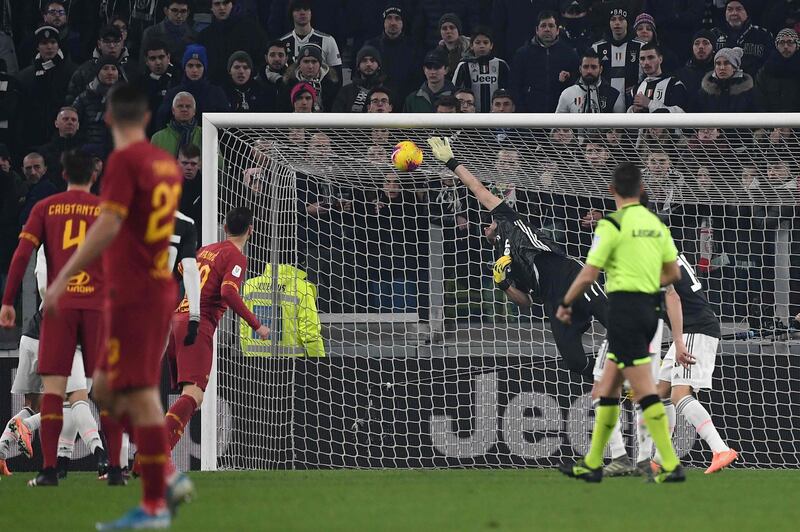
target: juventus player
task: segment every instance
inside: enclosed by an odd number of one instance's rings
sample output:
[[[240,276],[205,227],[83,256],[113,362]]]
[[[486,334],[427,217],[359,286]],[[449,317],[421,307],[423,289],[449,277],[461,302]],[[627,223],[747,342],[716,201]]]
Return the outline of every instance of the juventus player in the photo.
[[[582,342],[582,335],[590,326],[593,317],[605,326],[607,314],[607,299],[599,284],[594,283],[582,298],[574,302],[572,324],[566,325],[555,318],[555,313],[564,294],[581,269],[579,262],[566,256],[562,250],[536,228],[525,222],[519,214],[502,200],[494,195],[462,164],[455,159],[448,139],[435,137],[427,139],[435,157],[446,165],[472,192],[483,206],[491,212],[494,222],[483,232],[494,246],[499,257],[495,264],[493,272],[495,282],[519,307],[529,307],[535,300],[543,303],[557,347],[567,369],[591,379],[594,362],[585,352]]]

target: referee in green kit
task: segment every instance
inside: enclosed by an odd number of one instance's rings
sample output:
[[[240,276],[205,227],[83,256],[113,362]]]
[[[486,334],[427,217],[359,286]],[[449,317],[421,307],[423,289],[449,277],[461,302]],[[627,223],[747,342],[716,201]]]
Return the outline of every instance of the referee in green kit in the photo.
[[[600,397],[589,453],[575,463],[561,465],[563,474],[590,482],[602,481],[603,451],[619,418],[619,402],[623,381],[627,379],[633,392],[633,399],[640,404],[646,425],[663,460],[661,472],[653,477],[656,482],[676,482],[685,480],[685,476],[671,442],[665,410],[658,396],[650,365],[649,344],[655,332],[661,310],[660,288],[680,279],[676,248],[667,227],[639,201],[643,189],[641,173],[636,165],[624,162],[615,169],[609,190],[615,199],[617,210],[604,218],[598,223],[586,263],[566,293],[556,315],[563,323],[571,323],[571,306],[598,277],[601,270],[606,271],[606,290],[609,302],[607,335],[609,346],[607,358],[615,364],[607,364],[597,390]]]

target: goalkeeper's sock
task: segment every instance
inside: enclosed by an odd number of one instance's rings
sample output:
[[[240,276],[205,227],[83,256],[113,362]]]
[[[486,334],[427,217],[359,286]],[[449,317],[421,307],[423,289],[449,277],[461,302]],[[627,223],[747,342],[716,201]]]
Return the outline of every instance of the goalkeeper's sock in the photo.
[[[165,423],[170,451],[175,447],[183,435],[185,427],[191,419],[197,407],[195,399],[188,395],[183,394],[179,397],[166,414]]]
[[[102,410],[100,414],[101,428],[105,437],[107,446],[106,450],[110,467],[120,467],[120,455],[122,443],[122,438],[123,430],[121,424],[106,410]]]
[[[601,397],[596,409],[596,413],[594,426],[589,453],[585,456],[585,463],[589,468],[596,469],[603,465],[603,456],[605,447],[610,438],[614,428],[618,422],[620,410],[619,399],[611,397]]]
[[[716,453],[730,450],[720,436],[707,410],[692,396],[688,395],[680,400],[677,406],[677,410],[694,426],[698,434],[704,440],[708,443],[712,451]]]
[[[680,463],[672,445],[669,431],[667,418],[663,403],[660,400],[657,395],[653,394],[641,399],[640,404],[642,411],[645,424],[661,457],[661,464],[665,471],[673,471]]]
[[[664,406],[667,417],[668,422],[668,426],[670,438],[672,437],[676,424],[676,409],[672,402],[670,398],[666,398],[661,400]],[[654,459],[659,465],[661,462],[660,454],[656,451]]]
[[[648,461],[652,459],[653,455],[653,441],[645,423],[640,404],[637,405],[635,411],[636,421],[637,447],[637,463],[647,460]]]
[[[73,414],[71,405],[67,401],[63,405],[63,423],[60,435],[59,434],[57,456],[71,459],[73,452],[78,430]]]
[[[76,401],[72,406],[72,415],[80,437],[87,446],[92,454],[98,447],[102,448],[102,442],[99,436],[97,424],[91,412],[88,402],[84,401]]]
[[[57,394],[45,393],[42,398],[41,407],[41,419],[40,436],[43,460],[43,469],[55,468],[57,464],[57,451],[59,438],[63,424],[63,398]]]
[[[609,444],[608,442],[611,458],[614,460],[623,456],[627,456],[627,452],[621,430],[621,422],[616,424],[610,437]],[[599,399],[595,399],[592,403],[593,408],[596,412],[599,405]]]

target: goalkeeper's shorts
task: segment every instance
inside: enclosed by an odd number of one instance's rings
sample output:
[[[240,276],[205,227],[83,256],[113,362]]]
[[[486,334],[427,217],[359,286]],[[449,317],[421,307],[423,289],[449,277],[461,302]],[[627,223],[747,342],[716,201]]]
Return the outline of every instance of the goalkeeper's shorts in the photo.
[[[608,359],[616,363],[621,368],[646,364],[651,362],[650,343],[657,329],[659,317],[661,316],[661,298],[659,294],[649,294],[630,292],[614,292],[608,294],[609,306],[607,334],[608,342]]]

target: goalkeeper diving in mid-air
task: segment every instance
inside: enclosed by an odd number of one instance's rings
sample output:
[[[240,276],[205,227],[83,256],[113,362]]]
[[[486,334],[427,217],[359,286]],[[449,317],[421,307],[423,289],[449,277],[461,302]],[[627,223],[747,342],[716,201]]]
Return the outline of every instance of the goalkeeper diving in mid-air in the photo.
[[[567,257],[564,251],[537,228],[533,226],[502,200],[494,195],[461,163],[456,160],[448,139],[440,137],[427,139],[434,156],[448,167],[475,196],[484,208],[490,211],[492,223],[483,230],[486,237],[494,247],[497,258],[493,270],[495,284],[506,293],[509,298],[522,308],[527,308],[535,302],[543,303],[557,348],[568,370],[593,380],[594,358],[584,351],[582,336],[589,329],[593,317],[606,327],[608,302],[607,297],[598,283],[594,282],[581,299],[574,303],[571,324],[567,325],[556,319],[556,312],[565,293],[582,268],[582,264],[574,259]]]

